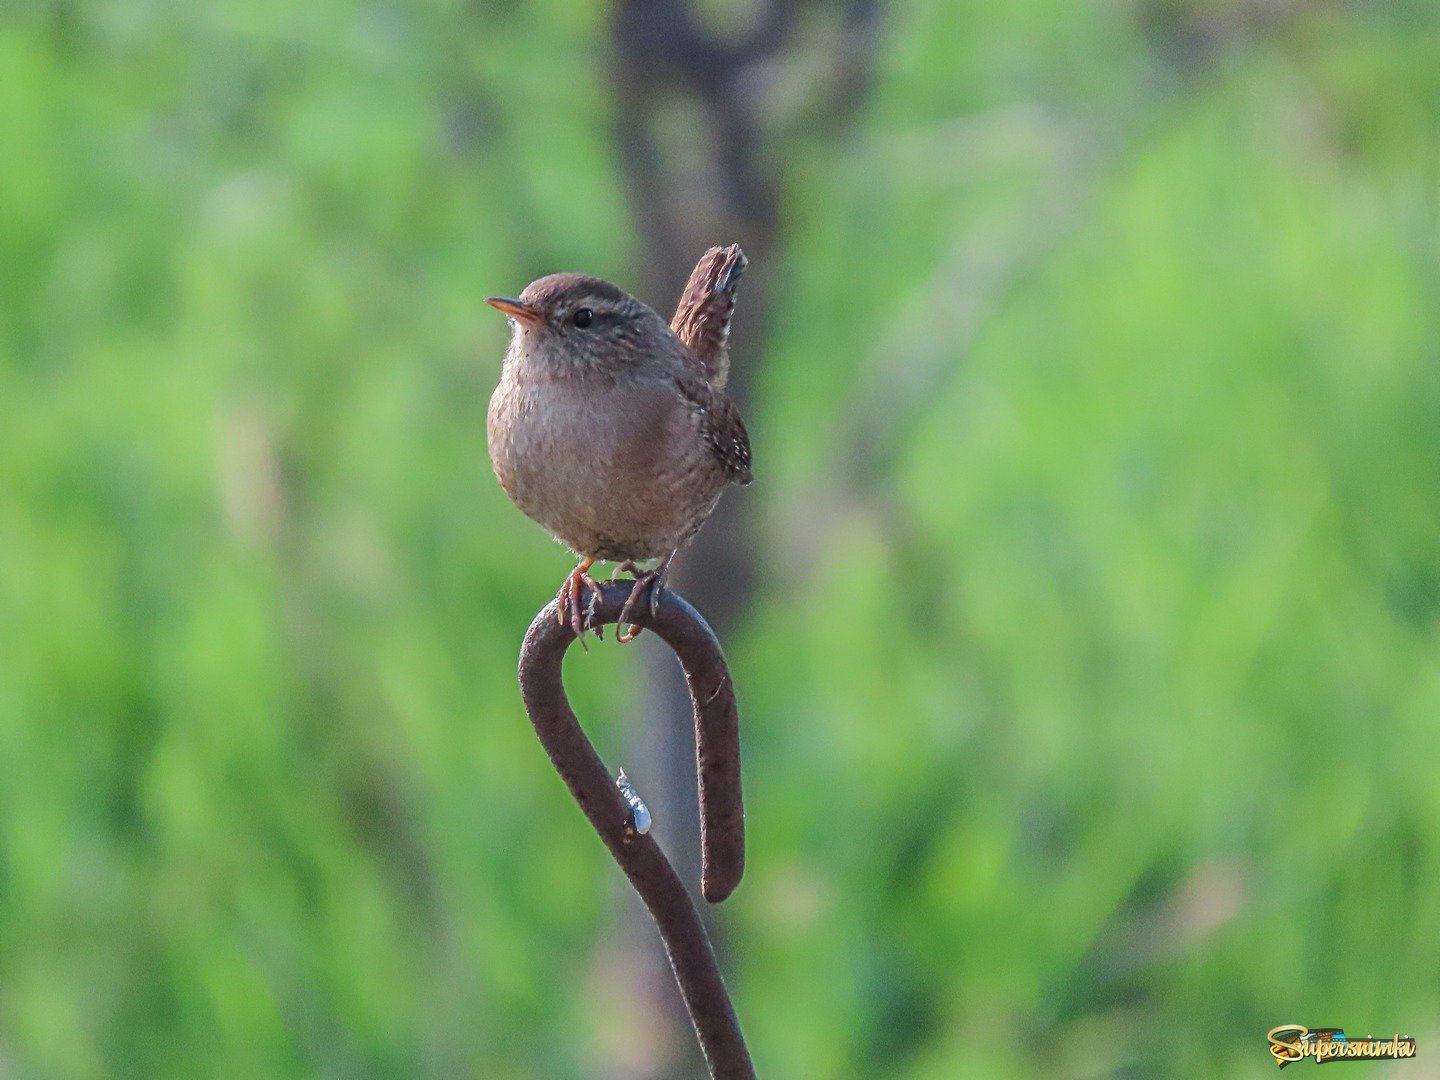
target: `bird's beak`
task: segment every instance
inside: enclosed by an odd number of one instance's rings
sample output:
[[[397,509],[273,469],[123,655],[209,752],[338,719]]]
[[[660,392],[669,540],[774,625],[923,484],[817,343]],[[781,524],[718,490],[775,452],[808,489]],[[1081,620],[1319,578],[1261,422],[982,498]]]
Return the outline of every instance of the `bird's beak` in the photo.
[[[541,313],[518,299],[499,297],[488,297],[485,302],[510,317],[530,325],[538,325],[542,320]]]

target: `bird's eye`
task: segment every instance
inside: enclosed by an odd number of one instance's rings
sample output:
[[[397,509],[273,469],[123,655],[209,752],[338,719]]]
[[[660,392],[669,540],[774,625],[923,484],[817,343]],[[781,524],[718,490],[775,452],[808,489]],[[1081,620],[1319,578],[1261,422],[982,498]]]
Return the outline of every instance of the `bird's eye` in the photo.
[[[582,329],[589,327],[592,323],[594,318],[594,312],[589,308],[582,307],[575,312],[572,317],[572,321],[575,326]]]

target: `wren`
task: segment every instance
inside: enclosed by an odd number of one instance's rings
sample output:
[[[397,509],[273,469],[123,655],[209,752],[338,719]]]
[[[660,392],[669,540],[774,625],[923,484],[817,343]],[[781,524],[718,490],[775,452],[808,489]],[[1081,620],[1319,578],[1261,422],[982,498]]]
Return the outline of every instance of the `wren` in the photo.
[[[559,589],[558,615],[583,639],[589,616],[582,593],[587,586],[598,595],[589,571],[596,561],[613,561],[636,579],[620,615],[619,641],[632,641],[640,628],[628,624],[647,595],[653,613],[675,554],[699,531],[728,486],[752,481],[750,440],[737,408],[724,391],[729,368],[728,341],[737,285],[748,262],[738,245],[710,248],[696,265],[669,326],[654,310],[604,279],[571,273],[552,274],[530,283],[517,298],[491,297],[486,301],[507,315],[513,331],[488,412],[488,447],[496,477],[515,505],[569,547],[581,560]],[[659,559],[656,568],[642,572],[637,563]]]

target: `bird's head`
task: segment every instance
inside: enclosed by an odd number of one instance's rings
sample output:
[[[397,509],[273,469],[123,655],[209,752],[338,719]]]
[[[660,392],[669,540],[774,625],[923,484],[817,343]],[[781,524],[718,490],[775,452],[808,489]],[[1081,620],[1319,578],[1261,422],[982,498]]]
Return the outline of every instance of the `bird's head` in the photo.
[[[529,284],[517,298],[491,297],[485,301],[505,314],[513,327],[512,352],[561,370],[620,370],[640,364],[644,357],[662,347],[671,335],[668,327],[652,309],[607,281],[585,275],[566,273],[546,276]]]

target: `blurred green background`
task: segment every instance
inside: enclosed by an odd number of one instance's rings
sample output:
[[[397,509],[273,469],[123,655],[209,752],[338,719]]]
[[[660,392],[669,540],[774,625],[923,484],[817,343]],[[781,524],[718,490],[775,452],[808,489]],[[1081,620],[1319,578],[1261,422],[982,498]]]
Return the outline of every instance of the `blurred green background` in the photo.
[[[694,1077],[689,1039],[633,957],[653,948],[617,872],[552,773],[521,711],[513,670],[521,633],[572,563],[493,482],[482,430],[507,331],[480,299],[560,268],[611,276],[666,311],[705,244],[740,239],[751,253],[735,362],[755,447],[756,475],[677,579],[722,628],[742,702],[751,862],[745,883],[715,916],[728,978],[761,1075],[770,1078],[1269,1076],[1264,1033],[1283,1022],[1418,1037],[1420,1058],[1356,1075],[1440,1076],[1440,35],[1434,3],[1140,0],[1110,5],[600,2],[17,0],[0,15],[0,1077]],[[647,639],[569,658],[570,690],[598,746],[647,792],[645,695],[666,657]]]

